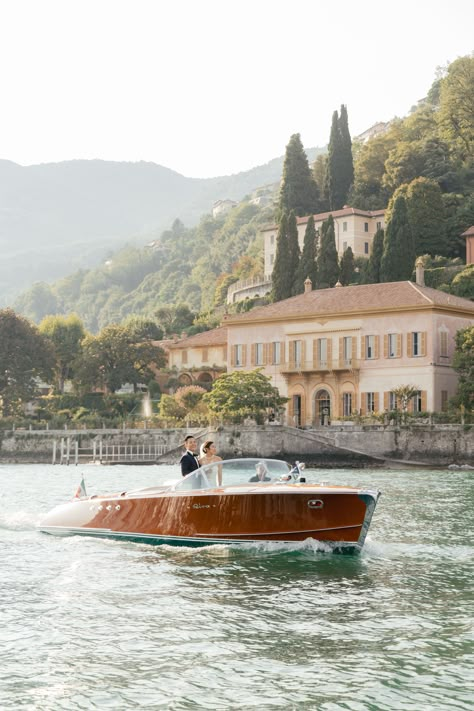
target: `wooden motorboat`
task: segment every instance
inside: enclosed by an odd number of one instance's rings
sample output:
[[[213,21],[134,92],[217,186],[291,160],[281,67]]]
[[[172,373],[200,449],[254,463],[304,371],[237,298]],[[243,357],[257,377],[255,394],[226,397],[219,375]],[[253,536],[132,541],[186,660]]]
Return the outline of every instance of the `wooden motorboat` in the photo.
[[[86,496],[81,486],[72,501],[58,506],[45,516],[39,527],[42,532],[57,535],[85,535],[145,542],[153,544],[203,545],[269,541],[290,542],[312,539],[329,544],[332,548],[358,550],[362,549],[380,491],[306,482],[302,464],[291,468],[286,462],[269,459],[232,459],[204,466],[185,477],[165,485],[104,495]]]

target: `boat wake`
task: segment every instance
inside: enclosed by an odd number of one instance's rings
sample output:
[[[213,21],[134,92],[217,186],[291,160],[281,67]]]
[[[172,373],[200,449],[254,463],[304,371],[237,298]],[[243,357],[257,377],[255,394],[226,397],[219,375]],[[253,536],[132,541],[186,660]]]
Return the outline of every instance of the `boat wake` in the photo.
[[[0,514],[0,529],[4,530],[19,531],[25,531],[34,530],[38,527],[39,520],[38,516],[35,512],[21,510],[20,511],[2,512]]]

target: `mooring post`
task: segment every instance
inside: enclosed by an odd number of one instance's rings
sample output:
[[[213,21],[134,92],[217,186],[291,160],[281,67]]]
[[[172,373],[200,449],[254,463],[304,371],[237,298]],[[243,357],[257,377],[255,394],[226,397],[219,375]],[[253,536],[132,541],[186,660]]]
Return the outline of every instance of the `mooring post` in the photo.
[[[53,449],[52,460],[52,464],[55,465],[56,463],[56,457],[57,441],[55,438],[53,441]]]
[[[75,447],[75,464],[77,467],[78,463],[78,442],[76,439],[74,443]]]
[[[64,438],[61,438],[60,445],[60,464],[63,465],[64,463]]]

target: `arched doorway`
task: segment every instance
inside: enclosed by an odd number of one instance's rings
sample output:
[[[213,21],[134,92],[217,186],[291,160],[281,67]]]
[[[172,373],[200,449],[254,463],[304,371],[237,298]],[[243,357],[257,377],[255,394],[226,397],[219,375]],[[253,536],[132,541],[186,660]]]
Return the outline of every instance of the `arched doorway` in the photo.
[[[330,423],[331,409],[331,397],[329,392],[323,388],[315,393],[315,425],[327,425]]]
[[[197,379],[198,385],[204,388],[209,391],[211,389],[213,381],[212,375],[208,372],[201,372],[198,377]]]

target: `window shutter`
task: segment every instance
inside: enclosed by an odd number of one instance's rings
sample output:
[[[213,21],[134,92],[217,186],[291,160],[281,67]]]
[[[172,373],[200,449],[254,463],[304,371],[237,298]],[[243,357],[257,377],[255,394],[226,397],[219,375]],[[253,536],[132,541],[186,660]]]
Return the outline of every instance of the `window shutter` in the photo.
[[[293,340],[289,342],[290,353],[289,351],[289,364],[290,368],[295,368],[295,341]]]
[[[305,396],[303,392],[301,395],[300,408],[301,406],[300,417],[300,422],[302,426],[306,424],[306,415]]]
[[[332,370],[332,339],[328,337],[327,342],[327,358],[328,368]]]
[[[378,413],[380,409],[379,404],[380,397],[378,392],[375,392],[374,395],[374,412],[377,413]]]
[[[384,335],[383,340],[384,338],[384,343],[383,347],[384,351],[384,358],[388,358],[388,335]]]
[[[285,342],[280,342],[280,362],[282,363],[286,363],[286,351]]]
[[[361,414],[364,415],[367,413],[367,392],[362,392],[361,395]]]
[[[247,345],[245,344],[243,345],[242,346],[242,366],[246,366],[247,364]]]
[[[388,410],[389,408],[389,392],[385,391],[383,394],[383,404],[384,410]]]
[[[256,365],[256,345],[257,344],[253,343],[251,345],[251,365],[254,366]]]
[[[289,400],[288,401],[288,415],[290,419],[290,423],[292,418],[294,413],[293,408],[293,396],[290,396]]]
[[[379,347],[380,337],[379,335],[375,335],[374,338],[374,349],[375,353],[374,355],[375,359],[378,359],[379,357],[380,345]]]
[[[343,349],[343,337],[340,337],[339,340],[339,361],[342,365],[343,359],[343,354],[344,356]]]
[[[397,346],[396,357],[399,358],[401,357],[402,351],[402,336],[401,334],[397,334]]]
[[[361,359],[365,359],[367,358],[366,337],[361,335],[360,340],[360,349]],[[353,338],[353,344],[354,342],[355,338],[354,340]]]
[[[231,347],[231,367],[235,367],[236,363],[236,347],[237,346],[233,345]]]
[[[357,357],[357,341],[356,337],[352,337],[352,356],[353,365]]]
[[[302,339],[301,344],[301,369],[305,370],[306,364],[306,341]],[[303,408],[302,406],[302,410],[303,412]]]
[[[422,356],[426,356],[426,340],[427,342],[426,336],[427,336],[426,332],[422,332],[421,335],[421,354]]]
[[[318,343],[317,339],[313,339],[313,369],[317,369],[319,367],[317,353],[318,355]]]
[[[421,391],[421,408],[423,412],[426,412],[427,410],[427,391]]]
[[[441,352],[440,355],[446,357],[448,354],[448,332],[444,331],[440,333],[440,348]]]
[[[407,334],[407,356],[409,357],[413,357],[413,337],[411,332]]]
[[[264,343],[263,346],[263,365],[267,365],[269,362],[269,348],[270,344],[266,343]]]

